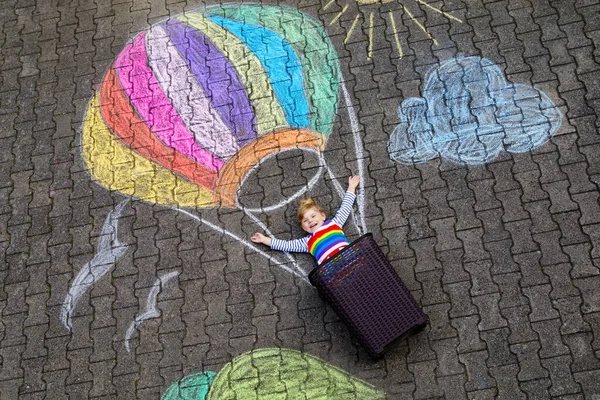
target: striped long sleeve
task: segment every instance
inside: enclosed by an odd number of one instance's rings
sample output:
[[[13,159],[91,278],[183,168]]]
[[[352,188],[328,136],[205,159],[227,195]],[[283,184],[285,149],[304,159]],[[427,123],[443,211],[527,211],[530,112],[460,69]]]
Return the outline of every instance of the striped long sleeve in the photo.
[[[343,199],[341,206],[332,219],[332,221],[342,227],[348,218],[352,209],[353,204],[356,198],[355,194],[350,192],[346,192]]]
[[[271,248],[275,250],[283,251],[288,252],[309,252],[307,243],[310,235],[300,239],[290,240],[282,240],[273,238],[271,242]]]

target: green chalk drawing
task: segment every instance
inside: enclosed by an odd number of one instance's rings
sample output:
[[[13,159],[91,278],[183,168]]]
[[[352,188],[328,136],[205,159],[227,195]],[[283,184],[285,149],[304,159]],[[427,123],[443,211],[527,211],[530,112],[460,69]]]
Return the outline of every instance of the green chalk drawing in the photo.
[[[161,398],[161,400],[205,400],[216,373],[209,371],[189,375],[170,385]]]
[[[385,399],[385,393],[366,382],[352,376],[344,371],[325,362],[313,356],[295,350],[274,348],[272,349],[261,349],[242,354],[223,367],[214,379],[210,388],[207,400],[330,400],[372,400]]]

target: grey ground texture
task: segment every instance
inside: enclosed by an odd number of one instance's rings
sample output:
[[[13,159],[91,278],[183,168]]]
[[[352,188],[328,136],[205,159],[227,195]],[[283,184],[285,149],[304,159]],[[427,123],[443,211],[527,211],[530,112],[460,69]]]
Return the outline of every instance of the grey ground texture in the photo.
[[[0,15],[0,399],[159,399],[170,385],[193,372],[218,371],[235,357],[262,347],[293,349],[316,357],[381,390],[390,399],[600,399],[600,2],[596,0],[469,0],[368,2],[303,0],[265,3],[292,7],[319,20],[337,52],[345,85],[356,113],[363,154],[358,160],[351,121],[341,100],[324,156],[330,170],[309,190],[331,213],[341,204],[334,182],[344,185],[362,164],[366,226],[430,320],[426,329],[391,348],[381,360],[372,361],[330,306],[324,303],[312,287],[231,236],[223,234],[175,209],[130,198],[116,220],[123,256],[79,298],[66,328],[61,311],[77,273],[97,256],[106,219],[128,197],[99,185],[89,174],[81,153],[81,133],[87,106],[116,56],[136,34],[169,17],[218,3],[169,0],[1,0]],[[417,164],[402,164],[390,158],[388,141],[399,121],[398,107],[405,98],[421,96],[425,74],[436,64],[460,56],[480,56],[496,64],[510,82],[532,86],[546,93],[563,116],[562,125],[545,144],[525,153],[501,152],[496,159],[482,165],[462,165],[440,158]],[[260,207],[287,198],[309,183],[319,165],[318,157],[295,150],[267,159],[242,185],[239,200],[246,207]],[[198,208],[189,212],[247,241],[260,227],[242,210]],[[277,237],[301,237],[292,202],[280,210],[256,214]],[[131,324],[145,312],[158,278],[172,275],[158,288],[155,314],[137,324],[126,340]],[[309,255],[296,255],[299,268],[309,272],[314,262]],[[350,221],[345,228],[350,239],[358,238],[359,232]],[[356,14],[362,22],[348,35]],[[390,25],[389,13],[396,15],[395,27]],[[258,247],[283,261],[287,258]]]

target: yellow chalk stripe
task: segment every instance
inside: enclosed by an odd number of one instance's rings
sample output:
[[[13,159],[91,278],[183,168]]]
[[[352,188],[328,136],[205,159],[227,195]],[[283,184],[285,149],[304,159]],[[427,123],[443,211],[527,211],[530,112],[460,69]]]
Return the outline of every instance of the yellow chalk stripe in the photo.
[[[90,101],[85,118],[82,135],[82,156],[93,179],[103,186],[110,190],[114,190],[126,195],[131,195],[148,202],[181,207],[209,207],[214,205],[213,193],[190,182],[152,161],[144,158],[126,146],[110,132],[101,115],[99,105],[98,94]]]
[[[259,59],[252,53],[244,43],[232,33],[200,14],[190,13],[176,18],[203,33],[213,44],[232,64],[246,89],[251,103],[255,111],[258,135],[260,136],[279,128],[283,128],[288,126],[283,109],[278,103],[266,72]]]
[[[399,38],[398,31],[396,27],[396,24],[394,16],[392,11],[389,11],[389,16],[391,23],[394,36],[397,48],[398,49],[399,59],[403,59],[403,50],[400,43]]]
[[[348,32],[344,41],[344,43],[345,45],[350,38],[352,33],[353,32],[360,17],[360,16],[361,15],[357,14],[354,19],[352,24]]]
[[[427,35],[429,39],[433,41],[434,45],[439,45],[437,41],[430,33],[414,16],[405,6],[403,6],[403,10],[407,13],[412,21]]]

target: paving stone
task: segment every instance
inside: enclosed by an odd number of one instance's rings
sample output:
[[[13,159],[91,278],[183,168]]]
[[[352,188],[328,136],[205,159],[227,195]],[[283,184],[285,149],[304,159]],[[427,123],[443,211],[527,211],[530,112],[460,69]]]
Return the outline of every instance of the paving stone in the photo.
[[[210,345],[209,350],[206,354],[206,360],[222,360],[227,358],[228,354],[232,354],[234,351],[230,346],[227,334],[225,334],[231,330],[231,323],[225,323],[221,324],[206,326],[206,333],[210,340],[209,341]]]
[[[471,283],[467,281],[465,282],[460,282],[444,285],[445,291],[449,294],[452,307],[449,312],[449,315],[451,319],[459,317],[473,315],[477,313],[477,309],[473,303],[470,294]]]
[[[531,233],[538,233],[547,232],[558,228],[557,224],[553,220],[549,211],[551,205],[550,201],[546,200],[540,200],[525,203],[524,207],[529,213],[533,224],[531,228]]]
[[[89,394],[92,386],[92,382],[88,381],[74,384],[70,384],[66,386],[66,392],[69,398],[89,398]]]
[[[452,306],[448,303],[444,303],[440,304],[432,305],[422,307],[424,311],[429,317],[429,321],[430,327],[429,338],[433,340],[438,340],[452,337],[456,337],[457,334],[455,329],[450,324],[448,312]]]
[[[434,231],[430,226],[427,217],[427,208],[419,208],[417,209],[413,209],[405,212],[409,229],[408,238],[411,243],[417,243],[421,242],[428,243],[423,246],[429,246],[428,242],[433,242]]]
[[[520,390],[517,375],[519,371],[519,367],[516,363],[503,366],[495,367],[490,368],[490,374],[496,380],[498,392],[496,399],[527,399],[526,395]]]
[[[417,265],[414,272],[419,272],[428,271],[441,268],[441,263],[435,257],[434,247],[435,245],[435,238],[429,239],[424,239],[412,241],[409,242],[409,246],[414,250],[417,260]]]
[[[472,230],[458,231],[457,234],[458,238],[463,242],[463,246],[465,250],[464,261],[467,262],[471,262],[489,258],[489,254],[484,248],[482,239],[483,235],[483,230],[479,228],[471,229]]]
[[[580,210],[582,214],[579,222],[583,225],[592,224],[600,222],[598,215],[600,208],[598,204],[598,198],[599,194],[596,192],[587,192],[585,193],[580,193],[572,195],[573,199],[578,203]]]
[[[579,296],[580,294],[579,290],[573,285],[570,275],[573,267],[569,264],[558,264],[554,266],[548,266],[543,268],[544,272],[550,277],[552,288],[550,295],[552,299],[557,299],[575,296]]]
[[[470,292],[471,296],[478,296],[486,294],[495,293],[499,291],[498,287],[492,279],[490,271],[492,267],[492,263],[488,260],[484,260],[482,261],[464,263],[464,268],[468,271],[471,276],[472,285]]]
[[[487,351],[479,351],[459,355],[460,360],[465,366],[467,373],[468,380],[464,387],[469,391],[487,389],[496,386],[496,382],[489,374],[486,365],[486,360],[488,357]]]
[[[582,301],[581,297],[569,297],[556,300],[553,301],[553,305],[559,310],[563,323],[560,330],[562,335],[566,335],[581,332],[589,331],[590,329],[589,325],[583,320],[583,316],[581,312],[581,307]]]
[[[438,378],[453,375],[464,373],[464,367],[460,362],[458,357],[457,350],[459,343],[459,338],[448,338],[450,339],[434,340],[431,342],[431,346],[436,353],[438,365],[436,369],[436,375]]]
[[[425,196],[428,202],[430,210],[428,217],[430,221],[434,221],[440,219],[450,218],[455,216],[455,211],[450,206],[447,199],[448,191],[449,190],[445,187],[441,188],[433,189],[423,191],[423,196]]]
[[[516,363],[517,360],[511,352],[508,346],[508,341],[509,331],[507,327],[493,330],[481,332],[481,337],[487,344],[487,349],[490,356],[487,363],[488,367],[496,367]]]
[[[574,163],[561,166],[561,168],[569,177],[569,184],[568,190],[573,200],[579,204],[579,208],[582,209],[581,203],[576,199],[580,196],[576,195],[583,195],[587,194],[591,191],[595,190],[595,185],[590,180],[586,173],[587,164],[583,162]]]
[[[20,394],[33,394],[33,392],[38,392],[45,391],[46,385],[42,379],[42,373],[43,367],[45,360],[42,356],[37,358],[33,358],[22,361],[22,366],[25,373],[24,376],[23,382],[20,388]]]
[[[23,329],[24,333],[27,337],[27,346],[23,355],[23,359],[39,358],[46,356],[48,352],[46,347],[44,345],[44,335],[48,329],[47,325],[35,325]]]
[[[577,372],[573,374],[574,380],[581,385],[584,393],[589,394],[593,396],[600,392],[600,370],[595,370],[592,371]]]
[[[516,263],[511,254],[512,240],[503,240],[501,241],[484,243],[484,246],[491,256],[492,261],[491,274],[500,274],[518,271],[520,266]]]
[[[473,301],[479,310],[481,320],[478,326],[480,330],[488,330],[507,326],[507,322],[500,313],[499,304],[500,295],[496,293],[479,296],[473,298]]]
[[[529,306],[521,306],[519,307],[501,309],[501,314],[507,319],[510,330],[510,334],[508,338],[510,344],[529,341],[537,339],[537,335],[532,329],[528,317],[530,310]]]
[[[568,347],[563,342],[563,340],[560,335],[560,330],[561,322],[558,320],[549,320],[532,323],[533,329],[538,333],[541,345],[540,357],[545,358],[568,354]]]
[[[322,309],[304,310],[300,310],[299,313],[300,318],[304,321],[305,332],[303,338],[303,343],[312,343],[330,340],[330,336],[324,328],[324,326],[319,322],[323,321],[325,310],[323,307]]]
[[[600,274],[600,269],[596,266],[593,263],[590,256],[591,252],[591,247],[589,243],[580,244],[564,247],[565,252],[569,255],[573,268],[570,275],[574,278],[578,278]]]
[[[534,287],[523,288],[523,292],[529,299],[531,305],[532,311],[530,315],[530,321],[535,322],[559,317],[558,312],[553,308],[548,294],[551,289],[551,285],[539,285]]]
[[[453,218],[448,218],[431,221],[430,223],[434,230],[435,230],[438,241],[435,247],[437,251],[443,251],[448,250],[457,249],[462,247],[462,242],[456,237],[455,224],[456,226],[455,218],[451,217]]]
[[[93,350],[90,348],[83,348],[75,350],[71,350],[67,352],[67,358],[69,359],[71,368],[70,372],[71,372],[67,379],[67,385],[76,385],[83,382],[91,382],[93,377],[89,367],[89,359]]]
[[[548,231],[550,232],[538,233],[533,235],[534,240],[539,244],[542,255],[542,259],[540,261],[541,265],[550,265],[563,262],[568,262],[568,257],[560,248],[561,232],[557,231]]]
[[[400,278],[408,289],[413,292],[421,290],[421,285],[416,279],[414,271],[414,266],[416,265],[416,261],[413,257],[408,259],[401,260],[391,263],[394,267]]]
[[[431,271],[423,272],[417,274],[417,279],[422,285],[424,294],[420,302],[421,306],[425,306],[447,302],[449,299],[447,294],[443,290],[441,282],[443,271],[441,270],[435,270]]]
[[[541,345],[536,341],[511,345],[511,349],[516,355],[519,360],[520,370],[518,377],[520,381],[526,381],[543,378],[548,376],[547,371],[541,366],[538,354]]]
[[[252,325],[251,311],[254,306],[250,303],[241,303],[227,306],[227,311],[231,316],[234,327],[230,333],[230,337],[234,338],[244,336],[253,335],[256,333],[255,329]]]
[[[416,387],[414,394],[414,399],[422,399],[431,398],[435,396],[443,396],[443,391],[438,386],[436,382],[435,375],[436,361],[430,361],[428,362],[424,362],[409,364],[409,369],[415,377]]]
[[[436,355],[431,346],[430,342],[428,338],[429,327],[428,326],[418,335],[408,337],[409,352],[406,359],[409,364],[412,363],[422,362],[434,360],[436,359]]]
[[[456,227],[457,231],[460,231],[480,227],[481,223],[474,213],[473,208],[475,201],[473,198],[459,198],[455,200],[451,199],[450,195],[448,196],[450,207],[454,208],[455,214],[460,218],[457,218],[457,223]]]
[[[540,178],[541,174],[539,170],[532,170],[530,171],[520,172],[515,174],[515,179],[519,181],[521,188],[523,191],[522,201],[528,203],[533,202],[537,202],[542,201],[548,198],[547,192],[543,190],[540,184]]]
[[[560,227],[562,235],[561,242],[562,245],[569,245],[588,242],[589,240],[588,236],[583,233],[579,225],[579,221],[581,214],[577,211],[573,212],[568,212],[552,215],[558,223]]]
[[[461,354],[481,350],[486,348],[485,342],[481,340],[477,325],[479,321],[479,317],[475,315],[451,319],[451,323],[457,330],[459,337],[458,353]]]
[[[502,205],[503,214],[502,215],[502,221],[507,222],[524,220],[529,218],[529,215],[521,203],[521,199],[522,193],[520,189],[515,189],[509,191],[499,192],[495,193],[496,197],[501,201]]]
[[[529,399],[545,399],[549,397],[548,389],[551,385],[550,379],[539,379],[521,383],[520,387],[527,395]]]
[[[549,372],[552,383],[550,390],[550,396],[562,396],[568,394],[576,394],[581,391],[581,387],[575,382],[571,373],[570,367],[572,360],[570,356],[564,356],[547,359],[543,359],[541,362],[545,369]]]
[[[441,387],[443,391],[446,398],[468,398],[464,386],[466,379],[465,374],[460,374],[456,375],[437,377],[439,387]]]
[[[495,179],[488,179],[486,180],[482,180],[469,182],[469,186],[473,191],[475,195],[476,199],[475,207],[474,208],[477,214],[482,211],[486,210],[495,209],[502,205],[494,195],[493,187],[495,183]]]
[[[600,305],[599,301],[600,299],[596,290],[594,291],[595,285],[598,281],[598,277],[593,277],[593,278],[573,280],[574,284],[581,290],[581,292],[584,302],[580,309],[585,313],[596,312],[600,310],[599,305]]]
[[[444,284],[465,281],[470,279],[469,274],[464,269],[462,258],[463,253],[462,249],[458,249],[454,250],[450,250],[441,252],[438,253],[438,258],[442,264],[443,274],[442,281]]]
[[[600,254],[600,234],[597,233],[597,229],[600,225],[600,224],[594,224],[592,225],[584,226],[583,229],[585,233],[589,236],[592,243],[592,247],[591,256],[593,258],[597,258]]]
[[[600,360],[595,356],[591,346],[591,343],[593,339],[591,333],[587,332],[582,333],[578,333],[571,335],[563,336],[564,341],[571,351],[571,355],[573,358],[573,363],[570,369],[574,372],[596,369],[600,367]]]
[[[89,367],[94,377],[92,388],[89,395],[93,397],[100,396],[108,396],[116,394],[116,387],[111,383],[112,378],[111,373],[115,363],[114,359],[95,363],[91,363]]]
[[[44,372],[42,379],[46,382],[46,396],[54,398],[59,398],[63,397],[67,395],[66,391],[65,380],[69,373],[69,370],[55,370],[57,371]]]
[[[517,273],[511,273],[507,274],[493,275],[493,280],[498,284],[501,295],[499,306],[501,309],[506,308],[510,308],[527,304],[528,300],[521,292],[519,285],[521,278],[521,274]]]
[[[389,260],[394,260],[412,257],[416,256],[413,250],[410,246],[409,248],[408,237],[408,227],[402,227],[391,230],[382,230],[383,235],[388,241],[390,251],[387,256]]]

